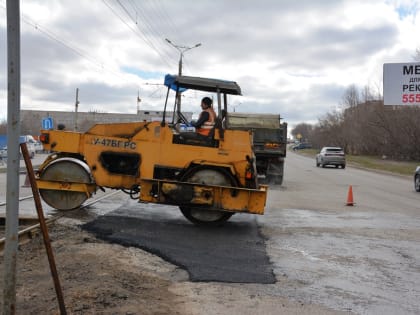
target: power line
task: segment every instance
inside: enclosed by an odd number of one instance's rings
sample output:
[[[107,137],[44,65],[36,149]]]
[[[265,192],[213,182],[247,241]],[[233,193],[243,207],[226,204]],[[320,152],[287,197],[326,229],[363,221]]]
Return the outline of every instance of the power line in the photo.
[[[160,0],[153,0],[149,3],[151,3],[156,6],[157,10],[157,11],[161,11],[162,13],[163,20],[168,21],[168,29],[176,31],[175,32],[175,34],[180,34],[183,32],[180,32],[170,16],[167,12],[165,8],[162,4]]]
[[[151,40],[149,40],[145,34],[144,35],[141,29],[137,27],[139,31],[136,31],[136,29],[130,26],[130,24],[126,22],[122,16],[116,12],[116,10],[104,0],[103,1],[103,2],[112,12],[115,15],[135,34],[147,44],[150,48],[154,50],[167,65],[170,66],[169,62],[166,59],[156,47]],[[135,20],[131,15],[127,9],[121,2],[121,1],[117,0],[118,3],[128,17],[136,24]]]
[[[94,57],[73,43],[61,38],[61,36],[51,31],[45,27],[34,21],[30,18],[22,14],[22,21],[42,34],[49,39],[55,42],[69,50],[76,55],[86,60],[92,64],[98,69],[102,71],[106,71],[123,80],[126,82],[132,82],[127,80],[127,78],[112,70],[103,62]],[[140,26],[136,22],[136,18],[129,11],[120,0],[116,0],[130,20],[134,22],[138,29],[138,31],[129,24],[106,0],[103,0],[104,4],[110,9],[112,13],[120,19],[124,24],[147,44],[151,48],[156,51],[165,63],[169,66],[171,66],[167,59],[160,52],[147,36],[141,31]],[[148,19],[144,10],[131,0],[128,0],[138,16],[143,18],[141,23],[146,25],[150,32],[155,34],[154,38],[158,38],[162,35],[152,27]],[[143,85],[144,83],[135,82],[136,85]],[[6,9],[4,5],[0,4],[5,11]],[[167,45],[161,45],[167,50]],[[173,60],[172,54],[168,54]],[[161,42],[164,42],[163,38]],[[151,93],[155,95],[155,92]]]
[[[176,28],[172,20],[166,12],[162,4],[156,4],[155,0],[149,2],[145,0],[138,1],[132,0],[115,0],[120,8],[120,14],[118,14],[115,8],[114,8],[104,0],[103,1],[119,19],[156,52],[168,66],[171,66],[176,60],[172,52],[168,49],[167,45],[163,45],[163,38],[167,38],[168,36],[162,33],[163,25],[167,26],[166,29],[172,31]],[[158,28],[154,27],[157,23],[160,27]],[[128,23],[127,21],[131,21],[133,23]]]
[[[23,22],[32,27],[39,32],[51,40],[63,46],[75,54],[84,59],[88,61],[101,71],[106,71],[123,80],[128,83],[132,83],[126,79],[128,78],[122,76],[118,73],[112,70],[102,62],[98,60],[79,48],[75,48],[73,43],[70,44],[64,40],[59,38],[60,36],[50,31],[46,28],[40,25],[21,13],[21,18]],[[2,5],[1,5],[3,9],[7,9]],[[138,85],[137,81],[135,84]]]
[[[172,54],[170,54],[166,46],[167,45],[162,45],[163,38],[168,37],[167,34],[164,34],[161,32],[162,26],[166,24],[164,19],[161,19],[161,16],[159,14],[155,15],[151,10],[146,9],[144,5],[144,1],[142,1],[138,4],[133,0],[128,0],[136,14],[136,17],[141,15],[141,18],[138,22],[136,18],[136,24],[139,29],[141,22],[147,30],[148,29],[152,36],[152,38],[156,38],[159,39],[158,43],[169,59],[173,59]],[[159,25],[160,27],[156,29],[155,25]],[[149,5],[148,8],[152,8]]]

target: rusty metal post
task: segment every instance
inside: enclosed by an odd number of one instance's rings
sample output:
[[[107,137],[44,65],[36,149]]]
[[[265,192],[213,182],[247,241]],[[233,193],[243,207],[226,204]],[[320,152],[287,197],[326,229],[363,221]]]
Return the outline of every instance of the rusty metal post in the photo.
[[[50,240],[41,202],[37,185],[32,165],[26,143],[20,144],[22,153],[25,163],[27,171],[32,190],[37,213],[38,215],[40,227],[43,237],[44,243],[46,250],[50,267],[51,272],[53,279],[56,293],[59,304],[60,310],[60,314],[64,315],[66,314],[66,310],[63,296],[57,271],[53,253]]]

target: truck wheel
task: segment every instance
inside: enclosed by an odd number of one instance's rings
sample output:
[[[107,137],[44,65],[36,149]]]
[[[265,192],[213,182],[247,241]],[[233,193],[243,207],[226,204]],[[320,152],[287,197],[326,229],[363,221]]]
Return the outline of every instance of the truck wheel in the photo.
[[[415,183],[414,187],[415,185],[415,190],[418,192],[420,192],[420,175],[416,175],[415,179]]]
[[[284,167],[284,162],[282,161],[280,162],[274,163],[270,163],[268,167],[267,172],[266,179],[267,177],[267,182],[270,183],[277,185],[281,185],[283,181]]]
[[[283,181],[283,175],[276,175],[278,176],[274,176],[274,184],[277,185],[282,185]]]
[[[195,183],[224,186],[238,186],[235,178],[226,171],[220,169],[212,168],[205,166],[199,166],[193,168],[182,177],[182,181]],[[220,225],[229,219],[234,213],[225,211],[211,210],[201,207],[183,206],[179,206],[182,213],[188,220],[197,225],[206,226],[216,226]]]

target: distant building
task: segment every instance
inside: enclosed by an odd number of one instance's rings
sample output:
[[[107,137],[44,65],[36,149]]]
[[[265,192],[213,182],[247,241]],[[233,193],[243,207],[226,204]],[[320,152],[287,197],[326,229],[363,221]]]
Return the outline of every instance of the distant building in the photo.
[[[57,128],[57,124],[64,124],[67,130],[75,130],[77,126],[77,131],[86,131],[95,124],[100,123],[117,123],[143,121],[161,121],[163,117],[163,111],[145,110],[140,110],[135,114],[107,113],[102,113],[93,111],[89,112],[77,112],[77,125],[75,121],[76,117],[75,112],[61,111],[21,110],[20,114],[21,116],[22,128],[27,133],[37,135],[42,127],[42,121],[44,118],[51,117],[54,123],[54,128]],[[171,112],[166,112],[165,120],[171,123],[173,113]],[[183,115],[191,122],[193,112],[187,112]]]

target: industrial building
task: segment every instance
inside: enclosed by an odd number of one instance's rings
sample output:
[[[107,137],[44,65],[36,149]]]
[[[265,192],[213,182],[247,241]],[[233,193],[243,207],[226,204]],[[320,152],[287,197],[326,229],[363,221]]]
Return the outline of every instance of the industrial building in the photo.
[[[21,110],[21,114],[22,129],[25,130],[25,133],[37,135],[40,129],[44,128],[42,124],[43,120],[48,119],[53,122],[52,128],[56,128],[60,124],[65,125],[67,130],[74,130],[83,132],[87,130],[95,124],[100,123],[118,123],[140,121],[161,121],[163,116],[163,111],[147,110],[138,110],[136,114],[112,113],[103,113],[94,111],[86,112],[51,111],[33,110]],[[183,112],[184,116],[190,121],[192,118],[193,112]],[[173,112],[166,112],[166,121],[172,121]]]

